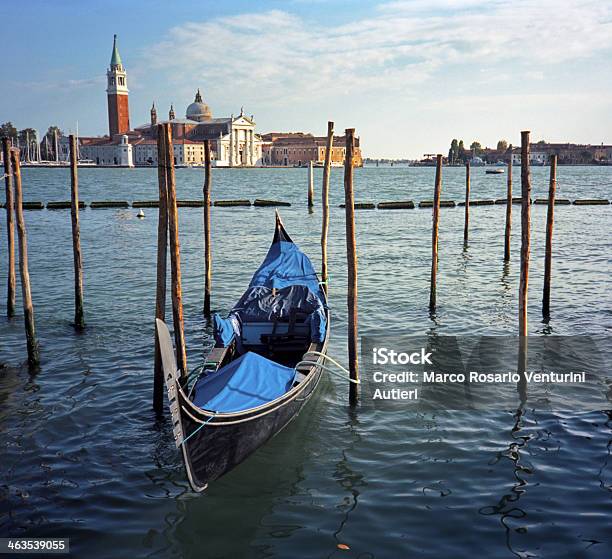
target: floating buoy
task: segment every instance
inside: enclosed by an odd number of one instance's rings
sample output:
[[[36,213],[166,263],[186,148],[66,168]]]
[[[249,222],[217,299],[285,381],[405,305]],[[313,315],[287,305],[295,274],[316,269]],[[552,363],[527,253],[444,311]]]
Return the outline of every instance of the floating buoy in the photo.
[[[350,550],[350,547],[346,544],[342,543],[338,543],[340,544],[337,544],[337,549],[342,550]]]
[[[138,213],[137,216],[137,217],[141,219],[145,217],[145,215],[143,209],[141,208]]]

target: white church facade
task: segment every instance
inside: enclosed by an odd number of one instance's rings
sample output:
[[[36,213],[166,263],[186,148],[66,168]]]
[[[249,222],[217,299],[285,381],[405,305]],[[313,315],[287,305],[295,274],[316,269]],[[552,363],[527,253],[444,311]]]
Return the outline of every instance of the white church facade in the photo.
[[[257,135],[254,117],[245,115],[243,110],[236,116],[213,118],[210,108],[204,101],[199,89],[192,103],[186,109],[185,118],[177,118],[172,105],[165,122],[171,124],[175,164],[179,166],[199,166],[204,164],[204,141],[210,141],[212,165],[218,167],[250,167],[262,165],[262,139]],[[110,66],[107,72],[107,90],[109,135],[101,137],[79,137],[80,157],[102,166],[151,166],[157,164],[157,110],[153,103],[150,114],[150,122],[132,129],[129,123],[129,92],[127,86],[127,73],[121,61],[115,36]]]

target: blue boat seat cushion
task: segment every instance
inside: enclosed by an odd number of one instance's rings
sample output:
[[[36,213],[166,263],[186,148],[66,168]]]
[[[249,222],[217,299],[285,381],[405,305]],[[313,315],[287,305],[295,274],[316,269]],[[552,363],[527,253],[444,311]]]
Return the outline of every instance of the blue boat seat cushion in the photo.
[[[228,413],[242,411],[263,405],[283,395],[291,388],[296,374],[293,368],[283,366],[253,352],[248,352],[217,371],[199,379],[195,385],[193,403],[200,408],[211,411]]]

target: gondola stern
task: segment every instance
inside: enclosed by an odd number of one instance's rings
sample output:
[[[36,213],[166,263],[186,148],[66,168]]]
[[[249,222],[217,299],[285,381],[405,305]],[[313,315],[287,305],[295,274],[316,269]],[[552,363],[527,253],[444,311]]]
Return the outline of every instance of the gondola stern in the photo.
[[[192,463],[185,435],[185,430],[183,418],[183,412],[181,408],[181,394],[178,373],[178,369],[169,330],[165,322],[156,318],[156,326],[160,351],[162,360],[163,373],[166,385],[174,437],[176,447],[181,450],[181,453],[190,486],[196,492],[203,492],[207,487],[209,483],[200,483],[197,481],[192,468]]]

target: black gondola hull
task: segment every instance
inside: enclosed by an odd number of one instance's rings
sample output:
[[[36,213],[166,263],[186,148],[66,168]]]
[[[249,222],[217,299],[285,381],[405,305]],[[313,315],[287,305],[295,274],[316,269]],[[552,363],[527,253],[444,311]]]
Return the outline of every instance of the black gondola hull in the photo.
[[[256,450],[284,428],[301,410],[313,394],[320,380],[321,369],[311,372],[312,377],[304,388],[297,396],[270,412],[253,418],[236,418],[241,423],[227,424],[223,421],[213,425],[215,418],[201,429],[202,421],[196,421],[183,409],[181,415],[185,436],[195,432],[183,445],[183,453],[188,476],[192,488],[197,491],[205,489],[208,483],[220,477],[241,463]]]
[[[325,334],[323,340],[317,335],[314,341],[305,340],[305,348],[299,343],[295,348],[296,338],[288,337],[288,345],[281,346],[285,353],[291,356],[289,363],[282,361],[282,365],[294,367],[297,372],[291,388],[277,399],[257,407],[238,412],[215,412],[199,408],[191,402],[187,378],[178,370],[169,331],[164,322],[157,319],[158,340],[170,405],[175,442],[181,450],[190,485],[196,491],[203,491],[211,481],[217,479],[237,466],[287,425],[302,409],[314,393],[321,379],[322,369],[330,333],[330,314],[327,308],[325,293],[321,292],[321,301],[326,309]],[[277,213],[274,238],[270,252],[277,243],[293,243]],[[219,370],[226,358],[231,360],[235,353],[224,344],[220,344],[221,356],[209,361]],[[269,354],[261,353],[272,360],[280,356],[271,343],[274,341],[270,338],[262,341]],[[313,273],[298,277],[312,282],[317,275],[306,257],[306,261]],[[297,312],[291,320],[296,321]],[[277,327],[274,321],[273,334]],[[274,254],[273,261],[279,254]]]

